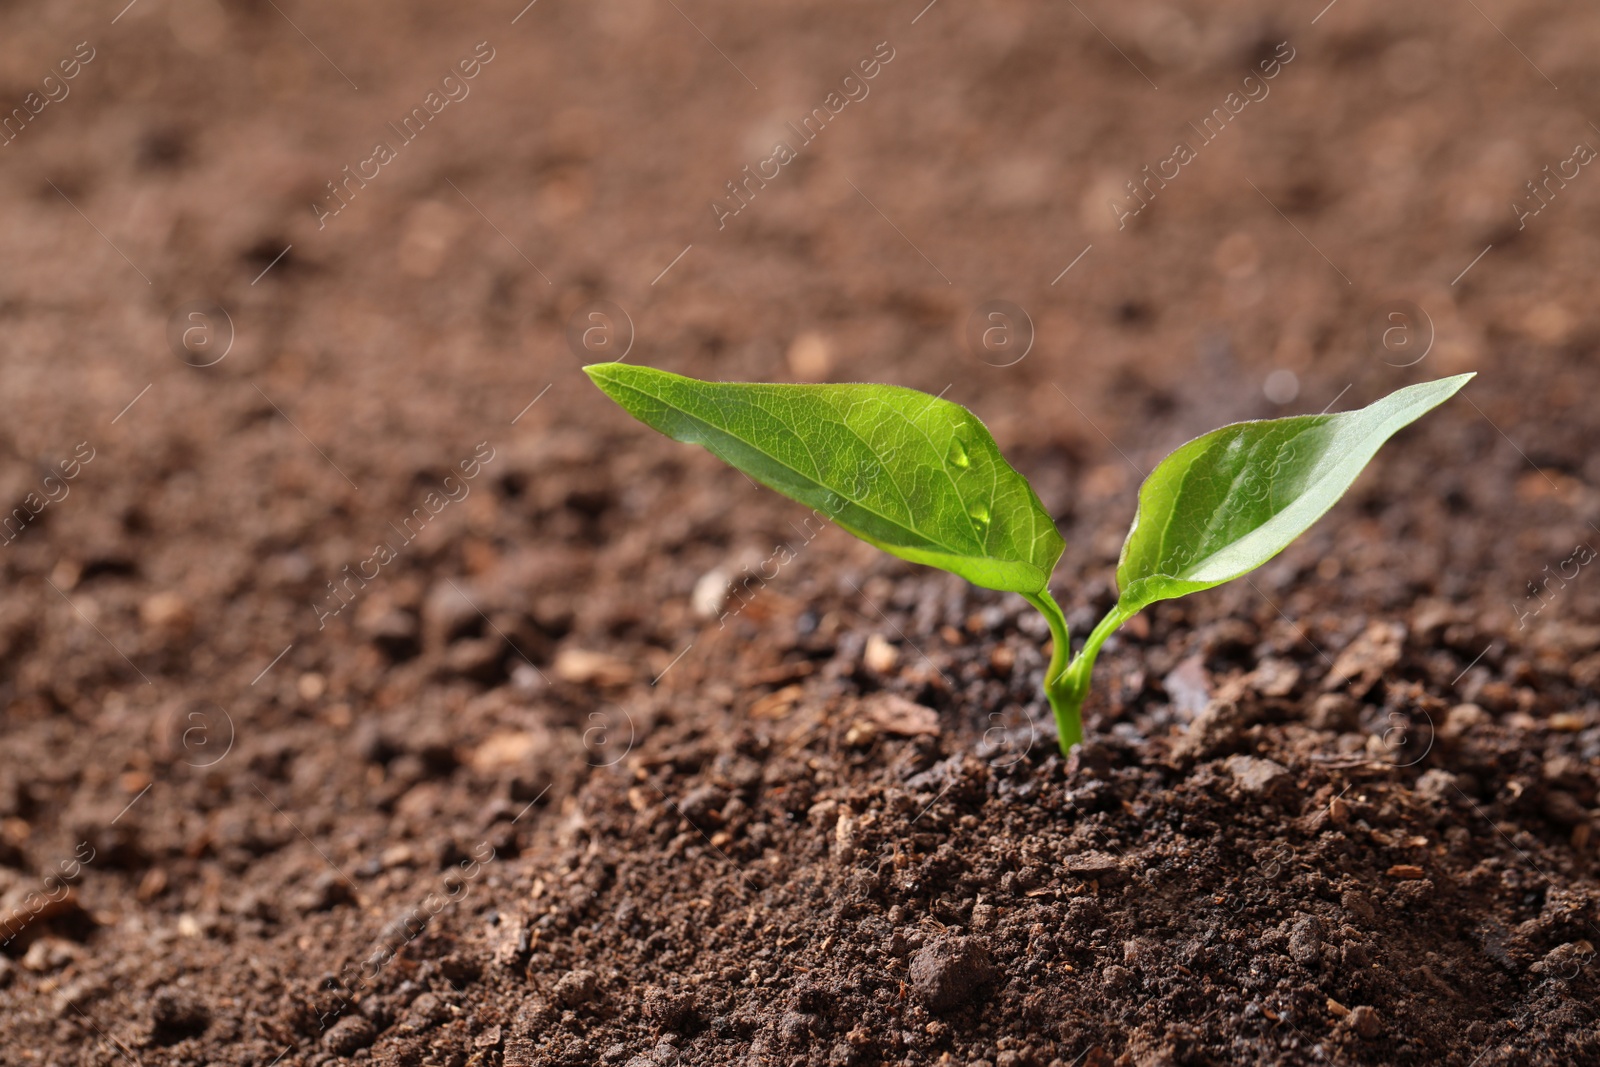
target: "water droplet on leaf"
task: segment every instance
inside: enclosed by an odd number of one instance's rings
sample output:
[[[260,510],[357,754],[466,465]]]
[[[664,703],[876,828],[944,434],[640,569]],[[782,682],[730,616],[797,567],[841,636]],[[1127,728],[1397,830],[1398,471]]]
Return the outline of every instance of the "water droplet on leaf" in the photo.
[[[969,514],[974,523],[981,527],[986,526],[990,520],[990,513],[988,507],[984,504],[980,502],[971,505],[969,509]]]
[[[965,446],[959,437],[952,437],[947,458],[949,463],[958,468],[967,468],[970,464],[970,459]]]

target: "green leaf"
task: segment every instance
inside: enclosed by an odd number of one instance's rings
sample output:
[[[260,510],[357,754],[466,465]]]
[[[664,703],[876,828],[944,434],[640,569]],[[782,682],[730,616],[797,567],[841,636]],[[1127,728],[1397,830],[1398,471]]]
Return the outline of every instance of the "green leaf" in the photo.
[[[1474,375],[1469,373],[1407,387],[1357,411],[1241,423],[1223,427],[1185,444],[1163,460],[1141,487],[1137,516],[1122,550],[1117,572],[1120,597],[1117,612],[1127,616],[1154,602],[1209,588],[1241,576],[1267,562],[1321,517],[1344,494],[1385,440],[1460,390]]]
[[[606,362],[584,368],[596,385],[637,419],[676,440],[699,445],[764,484],[820,512],[857,537],[906,560],[942,568],[984,587],[1027,594],[1042,592],[1065,545],[1052,520],[1024,478],[1007,464],[984,425],[962,406],[911,389],[875,384],[802,385],[706,382],[640,366]]]

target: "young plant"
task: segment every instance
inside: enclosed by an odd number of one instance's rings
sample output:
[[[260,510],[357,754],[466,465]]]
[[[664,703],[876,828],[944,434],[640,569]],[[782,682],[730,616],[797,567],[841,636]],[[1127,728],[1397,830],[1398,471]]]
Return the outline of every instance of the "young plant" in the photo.
[[[1049,578],[1066,544],[1029,483],[1005,461],[985,426],[965,407],[911,389],[877,384],[800,385],[706,382],[640,366],[602,362],[585,368],[598,387],[640,421],[679,441],[700,445],[747,475],[821,513],[855,536],[905,560],[945,569],[983,587],[1021,594],[1046,617],[1054,640],[1043,688],[1054,712],[1062,754],[1083,739],[1081,712],[1096,657],[1107,638],[1139,611],[1158,601],[1207,589],[1244,575],[1274,557],[1338,501],[1386,439],[1456,393],[1474,375],[1462,374],[1401,389],[1361,410],[1230,424],[1174,450],[1147,478],[1115,574],[1120,597],[1072,659],[1066,619],[1048,590]]]

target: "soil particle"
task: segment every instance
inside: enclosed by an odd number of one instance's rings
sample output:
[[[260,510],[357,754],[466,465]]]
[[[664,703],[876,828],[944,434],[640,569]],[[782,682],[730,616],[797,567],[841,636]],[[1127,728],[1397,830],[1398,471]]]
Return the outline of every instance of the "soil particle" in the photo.
[[[444,674],[457,676],[481,682],[493,683],[503,676],[502,663],[506,649],[505,640],[495,635],[457,641],[449,647],[441,668]]]
[[[1576,978],[1595,955],[1595,948],[1586,939],[1559,945],[1552,949],[1540,960],[1529,966],[1530,973],[1544,977]]]
[[[821,1021],[815,1014],[793,1011],[784,1012],[779,1022],[779,1031],[786,1042],[792,1045],[801,1045],[806,1043],[816,1034]]]
[[[598,977],[592,970],[578,969],[569,972],[559,979],[553,988],[552,993],[557,1002],[565,1007],[575,1009],[589,1002],[594,997],[598,987]]]
[[[1104,852],[1092,850],[1067,857],[1062,861],[1062,868],[1072,876],[1087,881],[1091,880],[1108,882],[1118,881],[1125,877],[1124,861],[1120,858]]]
[[[317,875],[310,886],[293,897],[294,906],[302,915],[330,910],[340,905],[354,903],[355,895],[347,881],[335,872],[323,871]]]
[[[1287,768],[1271,760],[1245,755],[1236,755],[1228,758],[1225,765],[1239,789],[1246,794],[1285,803],[1292,801],[1297,794],[1293,777]]]
[[[1434,768],[1423,773],[1418,779],[1414,787],[1416,793],[1420,796],[1437,803],[1449,804],[1455,798],[1459,785],[1457,775],[1441,768]]]
[[[1451,707],[1440,730],[1440,736],[1449,741],[1456,741],[1489,722],[1489,714],[1478,704],[1465,703]]]
[[[51,973],[65,967],[82,956],[83,952],[82,948],[71,941],[62,938],[46,936],[38,939],[30,945],[20,961],[23,968],[31,972],[42,974]]]
[[[167,1044],[203,1033],[211,1023],[211,1012],[204,1002],[190,991],[172,987],[165,987],[156,991],[150,999],[149,1014],[152,1040],[160,1044]]]
[[[1081,778],[1105,781],[1112,777],[1115,765],[1115,754],[1109,746],[1090,738],[1074,748],[1068,762],[1068,776],[1072,778]]]
[[[1123,943],[1123,962],[1133,968],[1147,971],[1152,970],[1159,966],[1163,957],[1161,946],[1152,938],[1134,938]]]
[[[450,1014],[449,1005],[443,997],[433,992],[422,992],[412,1001],[397,1028],[404,1033],[417,1033],[428,1029],[444,1021]]]
[[[1320,693],[1311,707],[1307,720],[1308,724],[1315,729],[1339,733],[1355,730],[1359,717],[1359,704],[1346,693]]]
[[[1204,667],[1204,657],[1196,655],[1185,659],[1162,679],[1162,685],[1173,703],[1174,710],[1185,718],[1191,718],[1203,711],[1212,696],[1209,677]]]
[[[1203,627],[1197,636],[1199,649],[1206,657],[1227,658],[1246,654],[1259,638],[1259,631],[1250,621],[1230,617],[1217,620]]]
[[[886,675],[897,666],[899,659],[898,649],[879,634],[871,634],[867,639],[862,656],[863,665],[877,674]]]
[[[428,648],[442,648],[457,639],[479,632],[482,625],[481,617],[474,605],[482,594],[470,587],[465,594],[457,583],[447,579],[436,583],[428,591],[421,606],[422,628]]]
[[[1406,637],[1406,627],[1398,622],[1378,620],[1370,623],[1366,630],[1341,652],[1324,680],[1324,689],[1331,690],[1348,685],[1347,692],[1358,698],[1364,696],[1382,676],[1399,662]]]
[[[972,1000],[980,988],[994,977],[995,971],[990,953],[983,941],[975,937],[943,934],[928,943],[914,954],[909,970],[912,986],[918,999],[931,1011],[942,1013],[953,1010]]]
[[[717,817],[728,800],[728,793],[719,786],[709,783],[693,789],[682,797],[678,804],[679,809],[686,818],[698,824],[708,819]]]
[[[860,703],[860,708],[869,722],[882,732],[902,737],[931,736],[938,735],[940,731],[938,714],[935,710],[892,693],[874,694]]]
[[[322,1040],[325,1047],[334,1054],[347,1056],[372,1044],[377,1037],[377,1029],[371,1021],[360,1015],[347,1015],[334,1023],[323,1036]]]
[[[1251,716],[1245,708],[1232,700],[1214,699],[1193,721],[1173,750],[1174,756],[1185,761],[1218,757],[1241,745],[1244,728],[1250,724]]]
[[[193,629],[195,621],[194,610],[187,600],[179,594],[169,591],[164,591],[152,595],[141,602],[139,611],[141,622],[155,632],[164,641],[175,642],[187,637]]]
[[[726,600],[729,588],[729,575],[725,569],[718,567],[706,572],[695,582],[690,600],[692,609],[699,618],[710,620],[718,617]]]
[[[1376,1039],[1382,1031],[1382,1024],[1378,1011],[1371,1006],[1363,1005],[1352,1009],[1348,1017],[1348,1023],[1358,1036],[1366,1040]]]
[[[650,987],[645,991],[641,1007],[644,1017],[659,1028],[665,1030],[679,1030],[694,1017],[695,1009],[695,998],[692,992],[671,990],[661,987]]]
[[[1243,680],[1247,687],[1261,696],[1278,699],[1287,697],[1295,690],[1302,676],[1302,670],[1291,661],[1273,656],[1265,660]]]
[[[1582,803],[1572,793],[1560,790],[1552,790],[1545,795],[1541,803],[1541,811],[1551,822],[1564,827],[1575,827],[1588,822],[1589,814]]]
[[[1319,960],[1322,947],[1322,924],[1315,916],[1303,916],[1294,925],[1288,941],[1288,951],[1291,958],[1304,965],[1310,965]]]
[[[368,616],[359,617],[361,632],[392,660],[399,661],[412,658],[421,651],[420,629],[417,618],[413,613],[397,609],[390,609]]]
[[[552,669],[560,680],[582,686],[615,687],[625,685],[634,678],[635,671],[629,663],[615,656],[578,648],[568,647],[560,650],[555,657]]]

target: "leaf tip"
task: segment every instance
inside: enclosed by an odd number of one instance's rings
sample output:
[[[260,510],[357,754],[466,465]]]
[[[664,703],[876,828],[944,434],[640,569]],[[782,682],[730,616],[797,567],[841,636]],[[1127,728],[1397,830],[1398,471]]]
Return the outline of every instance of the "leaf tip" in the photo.
[[[1430,406],[1436,406],[1453,397],[1459,392],[1477,375],[1477,371],[1473,371],[1444,377],[1422,385],[1417,388],[1431,387],[1437,391],[1433,394],[1438,398]]]
[[[608,361],[583,365],[583,371],[599,389],[613,399],[618,399],[614,390],[619,380],[619,370],[625,365],[614,361]]]

